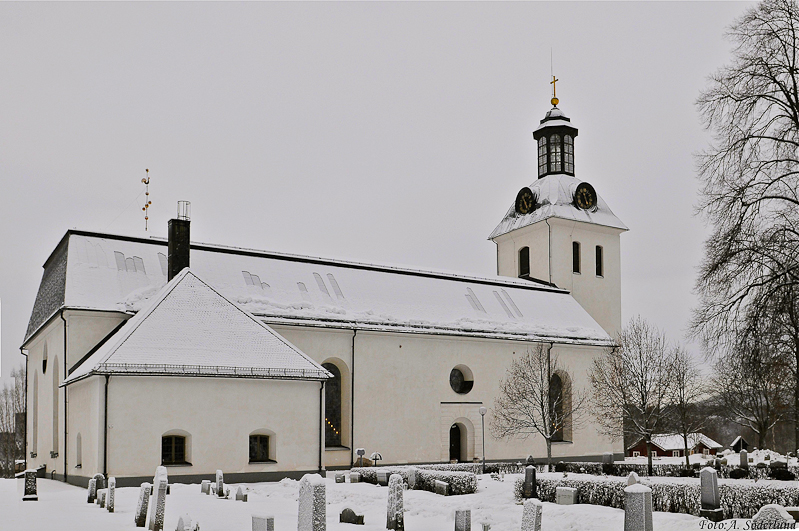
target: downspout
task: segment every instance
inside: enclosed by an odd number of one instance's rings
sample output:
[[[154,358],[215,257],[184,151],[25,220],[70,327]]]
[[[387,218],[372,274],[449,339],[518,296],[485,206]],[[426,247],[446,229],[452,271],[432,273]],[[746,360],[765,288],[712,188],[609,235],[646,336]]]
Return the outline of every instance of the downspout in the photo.
[[[20,351],[21,355],[25,356],[25,370],[26,368],[25,377],[25,390],[24,388],[25,396],[25,413],[26,411],[24,429],[23,456],[26,462],[28,458],[27,447],[27,442],[28,406],[28,364],[29,360],[28,355],[24,354],[23,348],[20,346]],[[26,469],[28,468],[26,465]]]
[[[324,386],[325,382],[321,381],[320,389],[319,426],[319,465],[318,469],[320,473],[323,469],[323,440],[324,434],[323,430],[324,414],[323,408],[324,394]]]
[[[64,473],[63,475],[65,484],[68,480],[68,418],[67,409],[68,405],[67,396],[67,387],[64,387]],[[64,316],[64,309],[62,309],[60,313],[60,318],[62,319],[64,328],[64,353],[63,357],[64,361],[64,379],[67,375],[67,362],[68,358],[67,351],[67,321]]]
[[[552,263],[551,240],[551,227],[547,219],[545,219],[545,223],[547,224],[548,228],[548,265],[549,283],[552,284]]]
[[[357,329],[353,329],[352,343],[350,372],[351,388],[350,392],[351,398],[351,416],[350,420],[351,428],[350,449],[351,458],[351,467],[354,462],[354,385],[355,367],[354,363],[355,357],[355,338],[357,333]]]
[[[108,426],[108,387],[109,383],[110,375],[106,374],[105,377],[104,402],[104,432],[103,436],[104,448],[104,454],[103,458],[104,460],[103,475],[108,478],[107,468],[108,450],[107,452]]]

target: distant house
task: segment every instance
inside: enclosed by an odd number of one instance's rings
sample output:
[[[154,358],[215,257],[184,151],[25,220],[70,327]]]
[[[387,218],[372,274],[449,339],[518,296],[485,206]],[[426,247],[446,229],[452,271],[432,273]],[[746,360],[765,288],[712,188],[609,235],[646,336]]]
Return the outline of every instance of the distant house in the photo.
[[[730,445],[730,447],[734,452],[738,453],[742,450],[748,450],[749,444],[742,436],[737,436]]]
[[[653,437],[651,446],[651,450],[654,457],[685,457],[685,444],[681,435],[662,435]],[[694,454],[715,455],[723,446],[705,435],[701,433],[692,433],[688,437],[689,454]],[[643,438],[627,448],[627,456],[633,457],[646,456],[647,449],[645,440]]]

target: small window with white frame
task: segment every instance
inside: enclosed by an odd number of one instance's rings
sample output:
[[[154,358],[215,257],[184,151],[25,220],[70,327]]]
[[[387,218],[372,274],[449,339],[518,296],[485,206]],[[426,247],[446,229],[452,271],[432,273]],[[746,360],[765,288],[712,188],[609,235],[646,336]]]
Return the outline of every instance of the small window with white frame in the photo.
[[[672,453],[672,457],[680,457],[680,453],[679,450],[673,450]]]
[[[656,449],[651,451],[651,456],[653,459],[657,457],[658,457]]]
[[[710,450],[706,448],[702,450],[703,455],[706,456],[710,455]]]
[[[640,457],[640,452],[638,451],[633,451],[632,453],[632,457]]]

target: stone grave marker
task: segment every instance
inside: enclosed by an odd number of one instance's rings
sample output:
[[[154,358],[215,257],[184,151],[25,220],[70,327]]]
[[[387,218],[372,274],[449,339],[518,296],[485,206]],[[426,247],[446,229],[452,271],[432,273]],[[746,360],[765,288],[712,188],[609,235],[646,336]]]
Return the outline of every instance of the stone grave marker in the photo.
[[[210,490],[210,480],[202,480],[201,485],[201,493],[204,494],[209,494]]]
[[[157,490],[154,491],[153,498],[154,498],[150,506],[150,514],[148,527],[150,531],[162,531],[163,529],[165,512],[165,504],[167,489],[167,480],[163,477],[161,477]]]
[[[720,498],[718,486],[717,472],[714,468],[706,467],[700,471],[701,497],[701,503],[700,516],[706,518],[712,522],[720,522],[723,518],[723,511],[720,507]]]
[[[577,503],[577,489],[572,487],[558,486],[556,489],[556,503],[560,505],[572,505]]]
[[[653,531],[652,506],[652,493],[650,488],[644,485],[638,484],[633,484],[628,486],[624,489],[625,495],[625,508],[624,531]]]
[[[89,480],[88,489],[88,494],[87,503],[94,503],[96,498],[96,480],[93,478]]]
[[[408,487],[411,489],[415,489],[417,478],[418,469],[415,467],[408,467]]]
[[[25,501],[38,501],[37,488],[37,471],[34,469],[27,469],[24,473],[24,492],[22,500]]]
[[[529,499],[524,501],[522,520],[521,531],[541,531],[542,509],[542,505],[540,501],[536,499]]]
[[[434,480],[434,487],[435,493],[440,495],[447,496],[449,493],[449,484],[443,481],[439,480]]]
[[[196,522],[193,522],[191,517],[186,513],[179,518],[177,526],[175,531],[193,531],[199,527]]]
[[[267,515],[252,515],[252,531],[275,531],[274,522],[274,517]]]
[[[105,483],[105,479],[104,475],[100,473],[96,473],[93,477],[95,479],[96,489],[99,490],[106,488]]]
[[[356,472],[351,472],[350,475],[350,483],[359,483],[360,481],[360,473]]]
[[[614,464],[614,454],[611,452],[604,452],[603,454],[602,463],[605,464]]]
[[[536,468],[532,465],[528,465],[525,469],[525,475],[523,487],[523,498],[537,498],[536,472]]]
[[[470,508],[465,510],[456,510],[455,515],[455,531],[471,531],[471,512]]]
[[[388,481],[390,474],[388,471],[378,471],[377,474],[377,481],[378,485],[383,486],[388,486]]]
[[[101,508],[105,508],[106,496],[107,492],[106,489],[101,489],[103,490],[98,491],[98,504]]]
[[[224,481],[223,474],[221,470],[217,470],[216,473],[215,488],[215,492],[217,496],[221,498],[225,497],[224,485]]]
[[[387,521],[386,530],[404,531],[404,518],[403,487],[404,483],[402,477],[398,474],[392,474],[389,479],[389,491],[387,503]]]
[[[484,522],[481,523],[482,529],[482,531],[489,531],[490,529],[490,523]]]
[[[627,484],[628,486],[640,483],[640,480],[638,475],[634,472],[630,472],[630,473],[627,478]]]
[[[115,477],[110,477],[108,481],[108,495],[106,505],[107,510],[112,513],[114,512],[115,502],[115,496],[116,482]]]
[[[237,489],[236,493],[235,498],[236,501],[240,501],[247,502],[248,500],[248,494],[243,492],[242,488],[240,485]]]
[[[299,494],[299,498],[298,531],[326,531],[326,493],[324,480],[319,474],[305,474],[300,481]]]
[[[750,529],[756,530],[759,529],[795,529],[796,524],[794,520],[785,509],[785,508],[777,504],[769,504],[762,507],[752,519]]]
[[[134,517],[136,527],[145,527],[151,488],[150,484],[145,482],[141,484],[137,507]]]
[[[739,456],[739,464],[740,468],[747,469],[749,468],[749,465],[748,454],[746,450],[742,449]]]
[[[344,508],[340,514],[340,523],[347,523],[357,525],[364,525],[364,516],[356,514],[354,510],[350,508]]]
[[[342,473],[335,473],[335,483],[345,483],[345,475]]]

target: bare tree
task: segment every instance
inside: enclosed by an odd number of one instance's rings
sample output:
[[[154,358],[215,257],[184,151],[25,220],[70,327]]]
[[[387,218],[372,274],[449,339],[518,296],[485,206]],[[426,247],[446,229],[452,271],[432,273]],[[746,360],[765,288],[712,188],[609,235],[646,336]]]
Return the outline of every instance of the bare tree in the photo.
[[[799,91],[799,57],[798,52],[799,8],[794,0],[765,0],[749,10],[731,26],[728,35],[736,45],[731,63],[712,76],[710,85],[697,102],[705,124],[714,134],[714,144],[699,156],[699,175],[703,185],[698,209],[713,226],[713,232],[705,245],[705,254],[697,284],[700,303],[695,312],[692,327],[694,334],[702,338],[709,354],[719,356],[738,351],[734,348],[744,334],[750,314],[770,312],[769,319],[788,326],[789,341],[781,341],[781,352],[793,375],[794,444],[799,447],[799,327],[796,313],[799,284]]]
[[[618,346],[606,349],[602,356],[595,359],[589,375],[593,390],[592,409],[604,434],[620,439],[626,435],[635,440],[643,439],[646,443],[648,459],[648,473],[652,475],[652,463],[651,444],[653,436],[668,432],[667,410],[673,387],[672,361],[665,335],[639,316],[632,319],[619,335]]]
[[[25,415],[25,394],[24,390],[25,374],[24,366],[19,369],[13,370],[11,374],[14,382],[10,385],[6,383],[0,391],[0,477],[13,477],[15,461],[24,457],[24,437],[22,431]]]
[[[540,343],[528,349],[520,358],[513,360],[500,384],[500,394],[496,399],[490,422],[491,433],[498,438],[519,437],[526,438],[532,435],[540,435],[545,439],[547,450],[547,462],[551,465],[552,453],[552,442],[562,441],[572,429],[579,425],[586,402],[586,394],[581,391],[574,391],[571,387],[571,376],[559,362],[557,355],[551,354],[551,346],[547,348]]]
[[[673,380],[673,391],[670,398],[669,415],[674,432],[681,435],[683,439],[686,463],[686,467],[690,468],[689,449],[688,439],[692,433],[701,432],[705,427],[705,417],[698,410],[700,402],[706,395],[706,386],[694,360],[689,353],[678,345],[673,351],[671,372]]]

